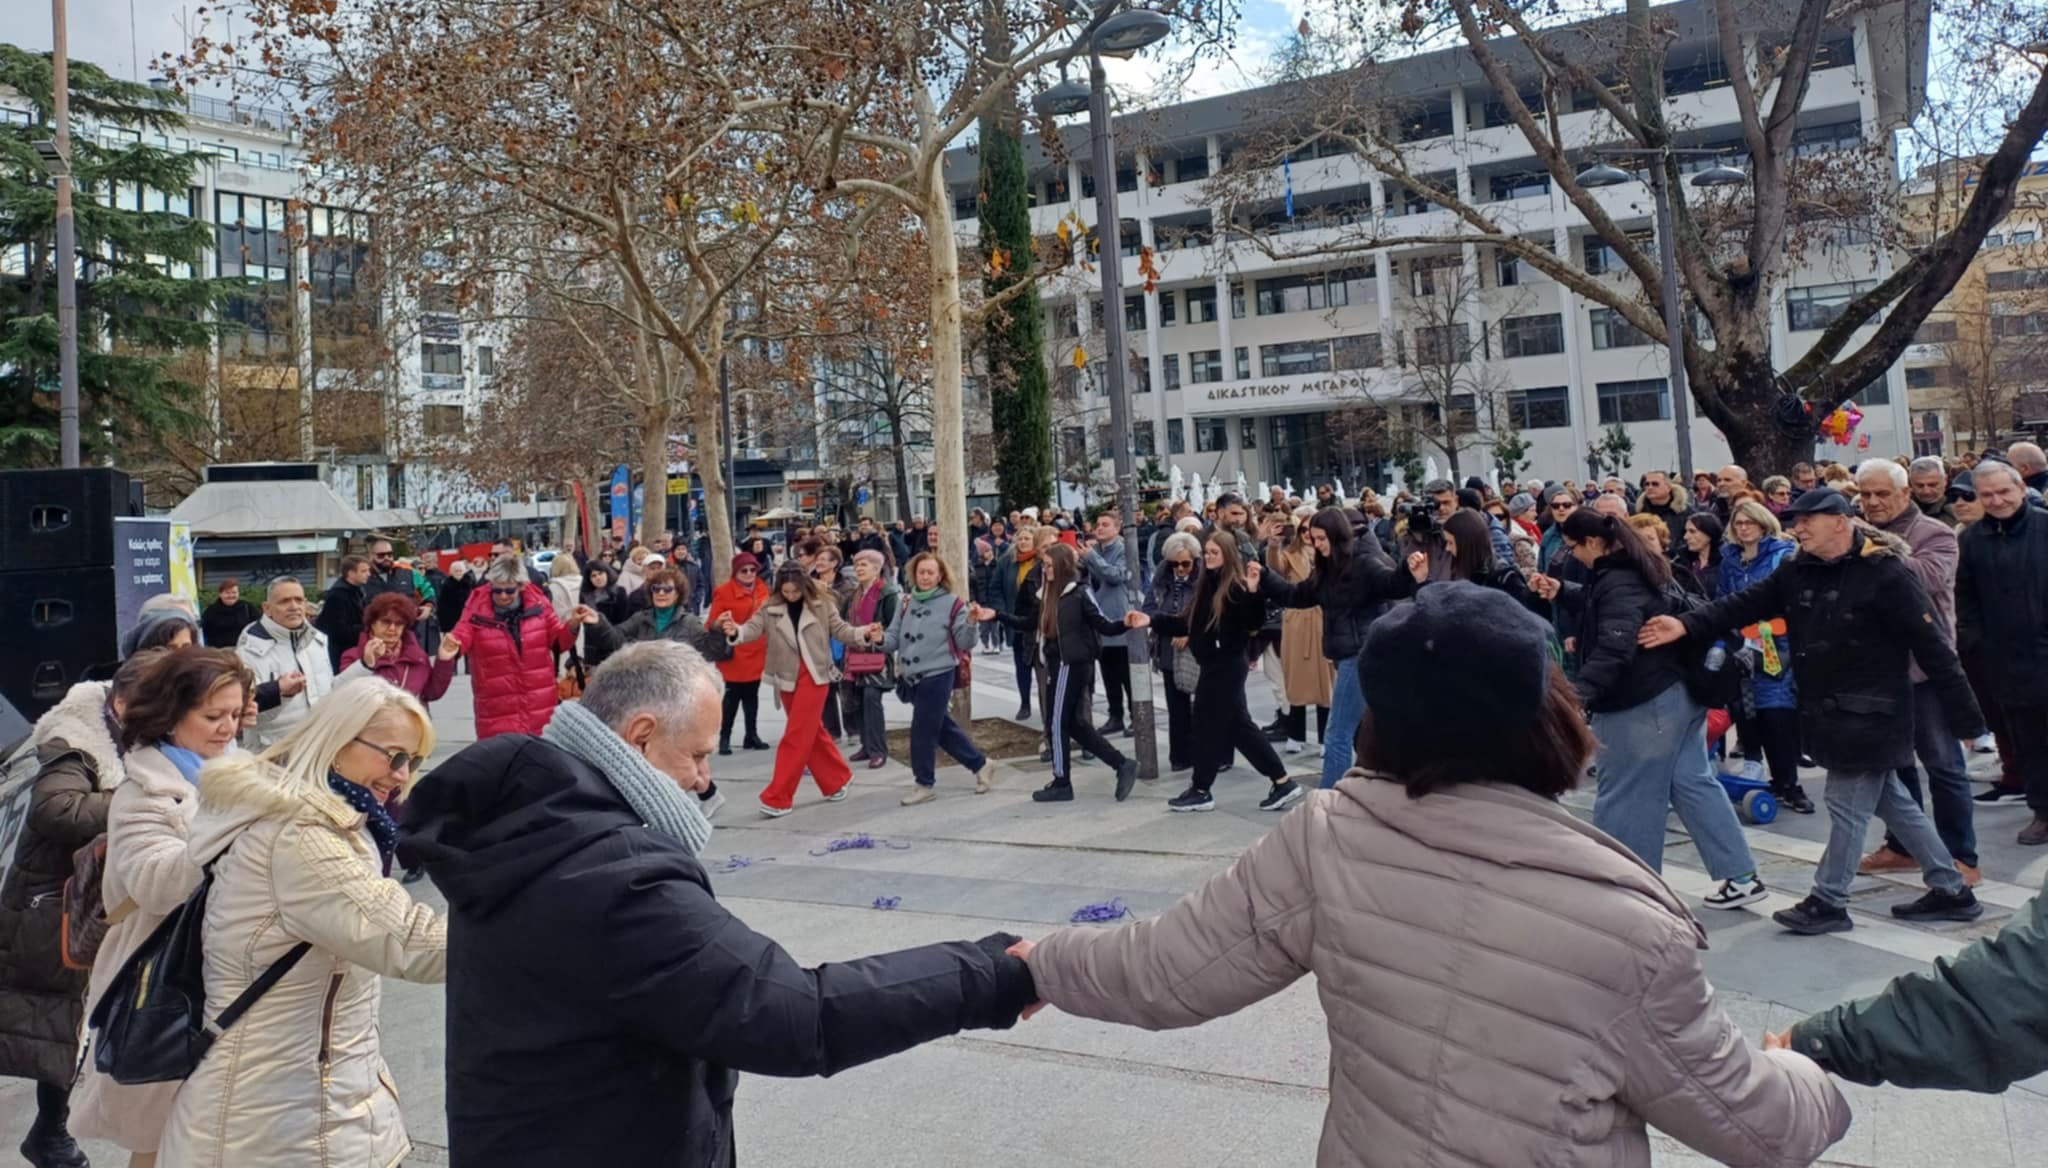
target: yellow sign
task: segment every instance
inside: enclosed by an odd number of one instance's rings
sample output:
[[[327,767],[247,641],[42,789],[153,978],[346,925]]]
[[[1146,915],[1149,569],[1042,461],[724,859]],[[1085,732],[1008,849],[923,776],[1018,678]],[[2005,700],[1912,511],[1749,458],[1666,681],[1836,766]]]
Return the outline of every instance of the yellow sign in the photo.
[[[688,494],[690,490],[690,481],[687,475],[669,477],[667,481],[667,494],[671,496],[683,496]]]

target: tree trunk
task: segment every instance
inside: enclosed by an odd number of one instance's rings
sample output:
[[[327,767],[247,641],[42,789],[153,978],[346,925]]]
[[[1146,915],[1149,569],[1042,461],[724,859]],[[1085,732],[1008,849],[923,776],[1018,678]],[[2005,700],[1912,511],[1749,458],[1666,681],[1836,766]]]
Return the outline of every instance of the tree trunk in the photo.
[[[963,591],[968,578],[967,495],[964,447],[965,428],[962,373],[962,310],[958,250],[950,194],[943,177],[943,155],[934,150],[925,180],[923,221],[931,267],[932,416],[936,518],[941,528],[938,552]],[[971,717],[971,691],[961,689],[954,694],[952,706],[964,726]]]
[[[669,410],[666,395],[659,388],[643,389],[653,400],[643,399],[640,415],[642,479],[642,513],[635,539],[644,546],[652,547],[656,543],[655,536],[664,527],[667,478]]]
[[[1783,394],[1765,348],[1757,349],[1735,342],[1722,356],[1710,385],[1721,406],[1710,419],[1722,432],[1736,465],[1743,467],[1752,483],[1774,474],[1788,474],[1795,463],[1814,459],[1815,430],[1810,424],[1803,433],[1778,423],[1777,408]],[[1838,448],[1853,455],[1853,447]]]
[[[711,539],[710,561],[706,566],[714,583],[723,583],[728,576],[735,549],[728,485],[724,478],[724,464],[722,458],[726,437],[722,431],[722,409],[715,378],[708,382],[697,371],[692,374],[692,388],[687,397],[692,433],[696,438],[695,470],[704,488],[703,524]]]
[[[911,515],[914,495],[909,474],[903,420],[900,409],[890,411],[888,419],[893,439],[892,446],[893,467],[897,483],[897,506],[899,518],[906,519]]]

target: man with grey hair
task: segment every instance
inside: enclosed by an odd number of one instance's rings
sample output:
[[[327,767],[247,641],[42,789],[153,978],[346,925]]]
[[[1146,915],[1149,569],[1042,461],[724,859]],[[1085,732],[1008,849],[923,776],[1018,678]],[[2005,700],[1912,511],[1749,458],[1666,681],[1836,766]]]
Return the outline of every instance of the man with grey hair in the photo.
[[[2020,845],[2048,845],[2048,646],[2048,614],[2040,600],[2048,588],[2048,514],[2028,505],[2025,481],[2014,466],[1986,459],[1973,470],[1971,479],[1985,518],[1963,530],[1957,580],[1958,643],[1965,654],[1976,653],[2001,709],[2018,770],[2024,779],[2032,821],[2017,835]]]
[[[1960,522],[1948,497],[1950,482],[1945,463],[1938,457],[1924,456],[1913,460],[1907,470],[1909,489],[1915,505],[1925,515],[1954,529],[1960,526]]]
[[[308,620],[305,587],[296,576],[279,575],[266,585],[261,618],[241,632],[235,651],[256,678],[255,701],[258,712],[254,725],[244,727],[245,745],[261,751],[284,737],[334,685],[334,674],[326,636]]]
[[[720,723],[720,676],[693,647],[655,640],[622,648],[591,674],[582,702],[563,703],[541,737],[505,734],[472,745],[422,778],[409,796],[400,858],[425,867],[449,902],[445,1072],[450,1160],[455,1165],[538,1168],[569,1164],[730,1165],[734,1158],[733,1102],[740,1072],[790,1077],[831,1074],[967,1028],[1008,1028],[1038,996],[1027,965],[1005,952],[1018,938],[1004,933],[807,968],[719,905],[699,856],[711,831],[689,794],[707,783]]]
[[[1927,593],[1944,642],[1953,649],[1955,641],[1955,578],[1959,552],[1955,533],[1946,525],[1921,513],[1908,492],[1909,474],[1893,460],[1870,459],[1857,466],[1855,479],[1865,520],[1871,527],[1898,540],[1905,547],[1905,564]],[[1922,799],[1919,768],[1925,768],[1934,825],[1968,884],[1975,885],[1980,879],[1966,762],[1958,739],[1949,729],[1940,697],[1916,659],[1911,671],[1914,751],[1921,767],[1901,766],[1897,775],[1917,804],[1930,805]],[[1866,874],[1918,871],[1919,865],[1895,834],[1888,834],[1883,846],[1861,860],[1858,871]]]
[[[2008,448],[2006,457],[2013,467],[2018,470],[2026,487],[2032,491],[2048,494],[2048,454],[2044,454],[2042,447],[2032,442],[2017,442]]]

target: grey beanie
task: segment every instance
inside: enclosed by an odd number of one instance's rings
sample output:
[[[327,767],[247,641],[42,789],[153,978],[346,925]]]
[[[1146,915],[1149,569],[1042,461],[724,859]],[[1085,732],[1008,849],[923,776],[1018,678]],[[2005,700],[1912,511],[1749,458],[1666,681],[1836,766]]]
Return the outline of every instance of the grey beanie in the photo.
[[[1534,499],[1528,494],[1518,492],[1511,497],[1506,505],[1510,516],[1517,516],[1525,514],[1535,509],[1536,504]]]
[[[140,612],[134,625],[121,636],[119,643],[120,658],[124,660],[135,653],[143,643],[153,632],[162,629],[162,635],[166,637],[173,635],[171,631],[161,627],[168,624],[178,624],[190,629],[197,644],[199,633],[197,625],[184,610],[174,607],[163,607]]]

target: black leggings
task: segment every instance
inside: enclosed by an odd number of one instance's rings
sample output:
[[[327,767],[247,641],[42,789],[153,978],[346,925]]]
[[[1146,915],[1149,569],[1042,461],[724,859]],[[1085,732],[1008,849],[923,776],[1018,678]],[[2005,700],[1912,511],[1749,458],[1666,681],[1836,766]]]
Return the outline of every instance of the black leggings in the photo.
[[[66,1132],[70,1113],[68,1103],[70,1090],[68,1086],[37,1081],[36,1086],[37,1115],[34,1125],[45,1132]]]
[[[1772,791],[1782,796],[1801,789],[1798,776],[1801,748],[1798,712],[1794,709],[1757,709],[1754,716],[1741,724],[1740,733],[1747,757],[1754,760],[1760,752],[1767,763]]]
[[[757,726],[760,682],[756,680],[749,682],[727,682],[722,701],[721,742],[729,742],[737,713],[744,709],[745,719],[745,736],[747,740],[758,740]]]
[[[1056,665],[1047,723],[1050,733],[1054,772],[1052,781],[1055,786],[1069,786],[1071,779],[1072,744],[1076,743],[1113,769],[1121,767],[1125,759],[1092,724],[1092,697],[1087,680],[1093,670],[1088,664],[1072,665],[1063,662]]]
[[[1276,782],[1286,779],[1286,768],[1248,711],[1245,694],[1246,663],[1233,655],[1202,663],[1192,704],[1193,732],[1193,786],[1203,791],[1210,790],[1219,771],[1230,762],[1233,751],[1240,753],[1257,772]]]
[[[1169,765],[1172,770],[1178,771],[1192,766],[1192,727],[1191,696],[1179,688],[1169,675],[1162,673],[1156,682],[1163,690],[1167,711]]]
[[[1019,631],[1014,633],[1011,645],[1016,682],[1022,708],[1028,711],[1032,701],[1034,665],[1038,651],[1037,637],[1031,634]]]
[[[1307,707],[1293,704],[1281,718],[1281,722],[1286,731],[1289,740],[1295,742],[1306,742]],[[1330,710],[1328,706],[1316,706],[1316,724],[1319,741],[1326,741]]]

